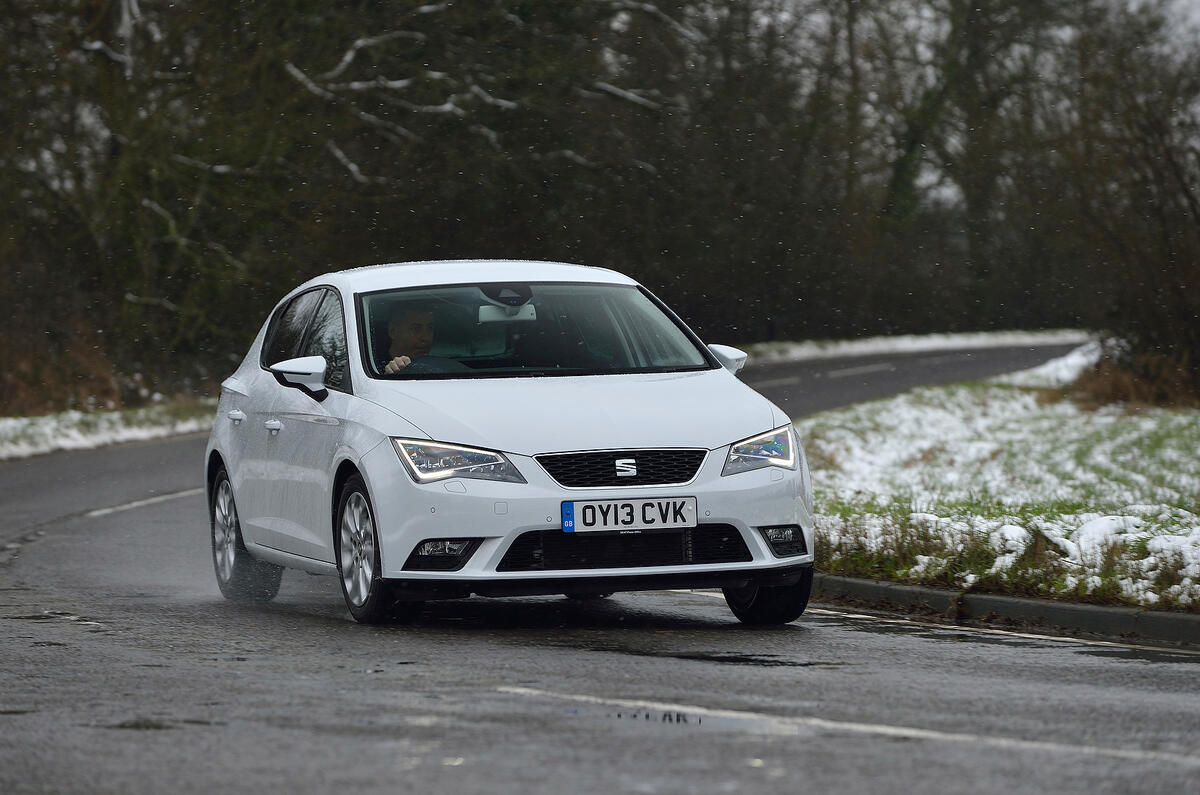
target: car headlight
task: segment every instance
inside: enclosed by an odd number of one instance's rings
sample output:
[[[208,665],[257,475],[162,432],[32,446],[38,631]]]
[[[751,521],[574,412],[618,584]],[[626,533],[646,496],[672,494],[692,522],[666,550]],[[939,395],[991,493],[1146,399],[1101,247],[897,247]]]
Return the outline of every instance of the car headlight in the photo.
[[[401,460],[414,480],[419,483],[427,483],[451,477],[522,483],[526,482],[514,465],[501,453],[492,451],[420,440],[393,438],[394,445]]]
[[[732,444],[721,476],[734,474],[772,466],[795,470],[797,466],[796,446],[791,425],[786,425],[763,434]]]

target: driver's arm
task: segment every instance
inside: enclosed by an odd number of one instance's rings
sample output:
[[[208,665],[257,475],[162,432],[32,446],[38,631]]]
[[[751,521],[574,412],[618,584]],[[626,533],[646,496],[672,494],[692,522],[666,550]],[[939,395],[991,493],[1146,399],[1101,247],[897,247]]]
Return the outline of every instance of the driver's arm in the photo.
[[[385,365],[384,372],[388,374],[394,374],[408,366],[412,362],[411,358],[405,355],[402,355],[394,358]]]

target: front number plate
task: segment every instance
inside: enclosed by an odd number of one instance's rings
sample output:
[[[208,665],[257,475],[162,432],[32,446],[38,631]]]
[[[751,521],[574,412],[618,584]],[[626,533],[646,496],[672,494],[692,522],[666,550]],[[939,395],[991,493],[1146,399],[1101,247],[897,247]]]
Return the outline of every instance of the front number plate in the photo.
[[[697,526],[697,502],[695,497],[672,498],[562,502],[562,528],[564,532],[580,532],[679,528]]]

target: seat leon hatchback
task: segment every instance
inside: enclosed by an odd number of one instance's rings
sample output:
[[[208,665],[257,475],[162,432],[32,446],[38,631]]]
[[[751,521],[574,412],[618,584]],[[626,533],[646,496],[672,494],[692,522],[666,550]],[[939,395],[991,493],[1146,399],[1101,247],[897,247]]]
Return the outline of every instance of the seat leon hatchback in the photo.
[[[549,594],[591,599],[616,592],[674,588],[721,588],[734,615],[745,623],[768,624],[794,621],[805,610],[812,585],[813,523],[810,480],[803,451],[787,415],[736,377],[747,356],[734,348],[705,344],[662,302],[631,278],[609,270],[565,264],[519,261],[450,261],[383,265],[331,272],[302,284],[283,298],[265,322],[240,367],[224,382],[205,458],[213,560],[219,588],[231,600],[266,601],[276,596],[283,567],[336,575],[353,618],[367,623],[412,620],[425,600]]]

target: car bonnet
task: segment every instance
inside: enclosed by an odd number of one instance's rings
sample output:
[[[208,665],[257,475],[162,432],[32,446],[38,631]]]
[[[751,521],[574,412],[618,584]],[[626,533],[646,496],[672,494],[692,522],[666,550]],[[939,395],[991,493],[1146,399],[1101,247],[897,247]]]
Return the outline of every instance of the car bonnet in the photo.
[[[774,415],[770,402],[724,370],[707,370],[702,372],[561,377],[460,379],[408,381],[373,381],[364,397],[386,407],[436,440],[529,455],[549,452],[624,448],[687,447],[715,449],[773,428]]]

